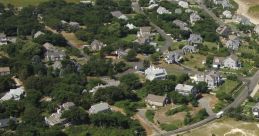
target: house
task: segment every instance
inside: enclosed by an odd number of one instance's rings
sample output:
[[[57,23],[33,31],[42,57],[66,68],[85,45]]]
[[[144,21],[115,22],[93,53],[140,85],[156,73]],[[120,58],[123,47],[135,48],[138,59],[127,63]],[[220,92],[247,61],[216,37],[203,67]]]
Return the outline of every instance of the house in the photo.
[[[229,1],[230,0],[213,0],[214,4],[219,5],[220,5],[224,8],[223,9],[232,7],[232,6]]]
[[[254,117],[259,118],[259,103],[258,101],[255,105],[255,106],[252,107],[252,112],[254,116]]]
[[[201,44],[203,40],[201,36],[202,35],[196,34],[190,34],[190,36],[188,40],[189,45],[200,44]]]
[[[193,81],[197,83],[198,82],[206,82],[208,86],[208,89],[214,89],[222,83],[223,81],[222,77],[219,72],[213,70],[208,72],[202,73],[198,73],[193,76],[194,77],[190,77]]]
[[[225,58],[221,57],[214,57],[212,67],[215,68],[219,68],[223,67],[223,62]]]
[[[190,30],[187,26],[189,25],[187,23],[180,20],[177,20],[177,19],[173,21],[173,25],[174,24],[182,30],[189,31]]]
[[[171,14],[171,12],[165,8],[160,6],[157,10],[157,13],[161,15],[164,14]]]
[[[56,50],[54,51],[47,51],[45,54],[45,60],[48,61],[60,61],[65,60],[63,59],[67,56],[66,55],[63,51]]]
[[[157,79],[162,80],[166,78],[167,74],[166,70],[163,68],[156,68],[153,66],[151,66],[145,70],[146,79],[150,80],[151,81],[155,79]]]
[[[66,118],[61,118],[63,112],[70,109],[72,107],[76,105],[72,102],[67,102],[65,103],[60,106],[59,107],[56,112],[51,114],[49,117],[45,117],[44,119],[46,124],[50,126],[53,126],[59,124],[63,124],[67,122]]]
[[[183,52],[182,50],[177,50],[170,52],[166,53],[164,59],[165,57],[165,61],[169,64],[176,63],[180,63],[180,62],[183,58],[184,53]]]
[[[237,56],[233,55],[230,55],[230,56],[226,58],[223,62],[223,64],[224,68],[237,69],[241,67],[241,64]]]
[[[98,85],[94,87],[90,90],[89,91],[85,90],[83,93],[89,92],[92,93],[96,93],[99,89],[104,88],[110,87],[113,86],[119,86],[120,82],[121,81],[114,80],[110,80],[106,82],[108,83],[106,84],[98,84]]]
[[[226,43],[227,48],[231,49],[232,50],[238,50],[240,45],[240,38],[236,36],[232,37],[230,37],[230,38]]]
[[[104,47],[107,45],[105,44],[100,41],[95,39],[91,44],[90,47],[92,51],[99,51]]]
[[[151,41],[150,36],[151,38],[151,27],[140,27],[140,32],[139,30],[137,34],[137,38],[136,43],[137,41],[140,45],[149,44]]]
[[[113,17],[115,17],[119,19],[126,20],[128,20],[127,16],[121,13],[123,12],[120,11],[112,11],[111,13]]]
[[[213,89],[220,85],[221,84],[223,80],[222,77],[218,71],[210,71],[210,72],[206,74],[205,78],[205,82],[207,83],[209,89]]]
[[[175,14],[182,14],[182,12],[183,12],[181,8],[177,8],[176,10],[175,8]]]
[[[5,94],[0,100],[0,101],[4,101],[11,100],[12,99],[17,101],[21,99],[21,97],[24,93],[24,89],[21,87],[19,88],[14,89],[10,89],[10,91]]]
[[[123,58],[124,56],[128,56],[127,55],[130,50],[131,49],[121,50],[123,49],[119,49],[115,51],[115,55],[116,54],[118,59]]]
[[[156,107],[162,107],[166,105],[166,103],[167,105],[169,101],[167,96],[161,96],[152,94],[148,94],[146,98],[145,97],[145,102],[147,105],[155,108]]]
[[[42,35],[46,34],[40,31],[39,31],[35,33],[33,37],[33,38],[37,38],[41,35]]]
[[[192,46],[190,45],[186,45],[182,48],[182,52],[185,54],[190,53],[194,53],[198,51],[197,46],[196,45]]]
[[[80,28],[80,24],[77,22],[70,22],[68,23],[69,27],[69,30],[72,31],[78,30]]]
[[[0,67],[0,76],[5,76],[10,74],[10,68],[8,67]]]
[[[180,7],[188,9],[186,8],[189,8],[189,6],[188,2],[184,1],[179,1],[178,4]]]
[[[11,117],[11,118],[0,119],[0,128],[4,128],[9,126],[10,121],[12,121],[16,122],[16,118]]]
[[[249,18],[246,17],[242,15],[238,14],[236,15],[234,15],[233,18],[237,23],[244,25],[251,25],[252,24]]]
[[[135,25],[127,23],[125,26],[130,30],[132,30],[138,27],[135,26]]]
[[[201,20],[201,17],[195,12],[193,12],[190,16],[190,20],[191,24],[196,24],[194,23],[198,21]]]
[[[255,33],[259,34],[259,24],[257,24],[254,29]]]
[[[47,42],[42,45],[45,50],[48,51],[54,51],[55,49],[54,45],[50,43]]]
[[[0,33],[0,45],[7,45],[8,43],[7,42],[8,40],[6,34],[2,33]]]
[[[89,114],[98,114],[96,113],[111,111],[111,109],[108,103],[104,102],[100,102],[100,103],[92,105],[89,110]]]
[[[197,89],[193,86],[185,84],[177,84],[176,88],[175,86],[175,91],[179,92],[181,94],[186,96],[191,94],[196,95],[198,93]]]
[[[219,26],[216,30],[217,33],[222,36],[226,37],[231,33],[231,29],[227,26],[226,25],[223,25]]]
[[[226,10],[222,13],[225,18],[230,19],[232,18],[232,14],[231,11],[227,10]]]

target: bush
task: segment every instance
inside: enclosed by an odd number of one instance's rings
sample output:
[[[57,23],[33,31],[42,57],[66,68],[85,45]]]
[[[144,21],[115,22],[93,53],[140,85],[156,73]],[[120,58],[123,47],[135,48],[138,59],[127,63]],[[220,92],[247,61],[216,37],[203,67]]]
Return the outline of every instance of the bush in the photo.
[[[145,114],[146,118],[151,122],[154,122],[154,118],[155,112],[152,110],[147,110]]]
[[[188,110],[187,106],[183,105],[181,105],[177,107],[167,111],[166,114],[168,116],[173,115],[179,112],[187,111]]]

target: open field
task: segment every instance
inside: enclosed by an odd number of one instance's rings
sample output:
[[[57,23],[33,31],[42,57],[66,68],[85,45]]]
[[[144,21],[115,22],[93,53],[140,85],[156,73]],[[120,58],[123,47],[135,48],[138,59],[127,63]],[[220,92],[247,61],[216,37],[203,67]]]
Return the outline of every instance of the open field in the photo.
[[[50,0],[1,0],[0,3],[2,3],[6,5],[9,4],[11,4],[17,7],[21,7],[22,5],[22,7],[30,5],[38,5],[39,3],[48,1]],[[80,0],[66,0],[64,1],[71,2],[80,2]]]
[[[202,127],[198,128],[186,133],[185,133],[180,136],[210,136],[213,134],[215,134],[217,136],[258,136],[259,132],[259,123],[257,122],[252,122],[236,121],[233,119],[227,118],[223,118],[218,121],[210,123]]]
[[[220,91],[228,93],[232,93],[237,87],[238,86],[240,85],[240,81],[226,80],[224,84],[217,89],[217,91]]]

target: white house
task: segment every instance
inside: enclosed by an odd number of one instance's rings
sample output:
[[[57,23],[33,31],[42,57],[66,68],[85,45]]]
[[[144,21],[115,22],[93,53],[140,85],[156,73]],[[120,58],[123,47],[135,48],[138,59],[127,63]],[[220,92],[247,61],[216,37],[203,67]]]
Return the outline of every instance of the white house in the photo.
[[[167,74],[166,70],[163,68],[156,68],[153,66],[151,66],[145,70],[146,79],[150,80],[151,81],[155,79],[162,79],[162,80],[166,78]]]
[[[92,105],[90,109],[89,110],[89,114],[96,114],[100,112],[104,112],[111,111],[111,109],[108,103],[104,102],[100,102],[100,103]]]
[[[21,96],[24,94],[24,90],[21,86],[20,88],[13,89],[9,89],[11,90],[5,94],[0,100],[1,101],[12,100],[10,99],[16,100],[20,100]]]
[[[241,64],[237,56],[233,55],[230,55],[230,56],[226,58],[223,62],[223,64],[224,68],[237,69],[239,69],[241,66]]]
[[[33,38],[37,38],[41,35],[42,35],[46,34],[40,31],[39,31],[35,33],[33,37]]]
[[[157,10],[157,13],[161,15],[164,14],[171,14],[171,12],[165,8],[160,6]]]
[[[231,11],[227,10],[226,10],[222,13],[225,18],[230,19],[232,18],[232,14]]]
[[[213,70],[208,72],[202,73],[198,73],[196,74],[192,77],[190,77],[193,81],[197,83],[198,82],[206,82],[208,86],[209,89],[213,89],[220,85],[222,83],[223,79],[219,72]]]
[[[178,4],[180,7],[188,9],[186,8],[189,8],[189,6],[188,2],[184,1],[179,1]]]

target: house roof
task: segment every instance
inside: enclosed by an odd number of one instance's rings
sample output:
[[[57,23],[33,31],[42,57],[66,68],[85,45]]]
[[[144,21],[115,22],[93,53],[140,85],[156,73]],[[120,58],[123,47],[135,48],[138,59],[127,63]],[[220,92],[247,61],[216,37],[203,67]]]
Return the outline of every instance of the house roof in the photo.
[[[0,33],[0,38],[6,38],[6,34],[2,33]]]
[[[157,9],[157,13],[162,14],[171,14],[171,12],[164,7],[161,7],[161,6]]]
[[[167,96],[161,96],[152,94],[148,94],[148,97],[147,95],[146,100],[153,101],[154,102],[163,103],[165,101],[166,97]]]
[[[10,120],[14,120],[15,122],[16,118],[7,118],[5,119],[0,119],[0,128],[3,128],[9,126],[9,122]]]
[[[0,73],[5,72],[10,72],[10,68],[8,67],[0,67]]]
[[[194,86],[183,84],[177,84],[177,87],[176,85],[175,90],[178,90],[186,92],[190,92],[194,87]]]
[[[72,102],[65,102],[67,103],[63,103],[62,106],[65,110],[67,110],[76,105]]]
[[[214,65],[221,64],[225,58],[223,57],[214,57],[213,62]]]
[[[40,31],[39,31],[34,34],[34,38],[36,38],[40,36],[41,35],[42,35],[46,34]]]
[[[140,27],[140,30],[142,33],[149,32],[147,33],[151,32],[151,27],[147,26],[143,27]]]
[[[54,45],[48,42],[47,42],[42,45],[46,50],[53,50],[55,48]]]
[[[61,118],[62,113],[58,112],[60,113],[52,113],[51,116],[47,117],[46,119],[54,125],[59,124],[66,120],[65,118]]]
[[[118,18],[123,15],[121,11],[113,11],[111,12],[112,16],[113,16]]]
[[[196,43],[200,43],[202,39],[202,38],[200,34],[190,34],[190,36],[188,40],[190,42]]]
[[[90,109],[89,110],[90,113],[96,113],[110,109],[110,107],[108,103],[104,102],[100,102],[100,103],[92,105]]]

